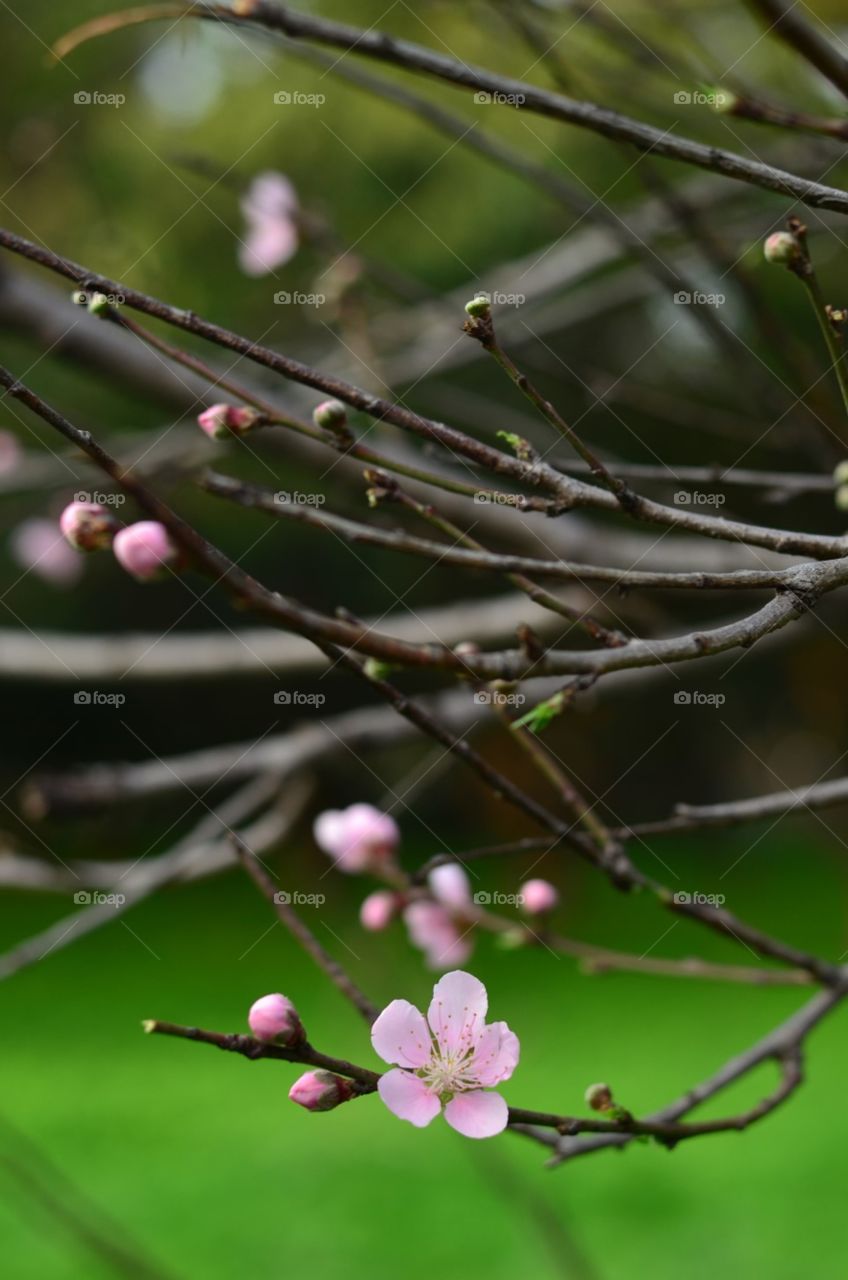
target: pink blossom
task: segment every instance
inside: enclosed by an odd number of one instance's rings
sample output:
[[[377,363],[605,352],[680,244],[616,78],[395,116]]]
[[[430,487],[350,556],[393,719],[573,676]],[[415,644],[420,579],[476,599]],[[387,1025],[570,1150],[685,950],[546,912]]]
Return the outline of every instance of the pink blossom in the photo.
[[[367,803],[357,803],[344,810],[328,810],[319,815],[313,826],[314,837],[318,846],[333,859],[340,870],[349,873],[359,873],[369,869],[377,869],[392,859],[400,839],[400,831],[393,818]]]
[[[23,452],[16,436],[11,432],[4,430],[0,430],[0,475],[11,474],[20,462],[23,456]]]
[[[22,522],[13,532],[11,542],[12,555],[20,566],[35,573],[50,585],[70,587],[77,582],[83,571],[83,561],[62,537],[58,524],[52,520],[36,517],[32,517]]]
[[[113,541],[113,551],[121,566],[140,581],[150,581],[163,575],[166,569],[178,561],[178,553],[165,526],[155,521],[141,521],[121,529]]]
[[[120,526],[114,515],[101,505],[89,502],[75,500],[64,509],[60,517],[59,526],[66,541],[75,549],[81,551],[90,551],[108,548]]]
[[[281,173],[270,171],[257,175],[240,203],[246,223],[245,239],[239,248],[238,256],[241,269],[248,275],[256,277],[268,274],[291,259],[299,247],[298,201],[296,192],[291,182]]]
[[[546,913],[555,909],[559,902],[559,894],[554,885],[542,879],[531,879],[523,884],[520,889],[520,905],[525,912],[533,915]]]
[[[444,906],[457,911],[461,911],[472,906],[471,884],[465,870],[457,863],[448,863],[435,868],[429,873],[427,881],[431,894]]]
[[[198,415],[197,421],[202,430],[211,438],[222,438],[234,434],[243,434],[253,426],[261,416],[255,409],[224,403],[220,403],[211,406]]]
[[[469,925],[463,925],[461,929],[448,909],[439,903],[422,899],[410,903],[402,915],[413,945],[424,951],[427,965],[434,970],[442,970],[467,962],[473,950],[473,937]]]
[[[248,1021],[252,1034],[259,1040],[285,1045],[291,1045],[301,1042],[305,1039],[305,1033],[297,1011],[293,1003],[279,992],[261,997],[252,1004],[248,1016]]]
[[[363,927],[370,931],[381,931],[387,927],[396,913],[398,906],[398,895],[390,890],[380,890],[369,895],[363,902],[360,909],[360,921]]]
[[[354,1089],[350,1081],[323,1069],[304,1073],[295,1083],[289,1091],[289,1099],[310,1111],[327,1111],[350,1099],[354,1094]]]
[[[508,1122],[508,1108],[504,1099],[490,1088],[510,1078],[519,1060],[519,1041],[504,1022],[485,1024],[488,1001],[485,986],[470,974],[457,970],[444,975],[436,984],[426,1018],[406,999],[393,1000],[372,1025],[371,1039],[376,1053],[395,1068],[379,1078],[378,1094],[391,1112],[418,1127],[426,1127],[444,1106],[445,1119],[457,1131],[470,1138],[487,1138],[502,1132]]]

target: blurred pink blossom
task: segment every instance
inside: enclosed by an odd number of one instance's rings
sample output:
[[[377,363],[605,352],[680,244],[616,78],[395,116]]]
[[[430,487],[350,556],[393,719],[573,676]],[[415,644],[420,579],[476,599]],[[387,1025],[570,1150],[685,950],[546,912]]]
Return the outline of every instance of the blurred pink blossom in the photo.
[[[470,926],[464,924],[461,929],[447,908],[439,903],[421,899],[409,904],[403,914],[412,944],[424,952],[427,965],[430,969],[441,970],[467,962],[473,950],[473,936]]]
[[[238,258],[241,269],[248,275],[256,277],[268,274],[291,259],[299,248],[298,211],[298,199],[293,185],[282,173],[267,171],[256,176],[240,202],[246,225],[245,237],[238,250]]]
[[[523,884],[520,889],[520,905],[527,914],[543,914],[555,909],[559,902],[559,894],[554,885],[542,879],[531,879]]]
[[[319,815],[313,826],[314,837],[319,847],[333,859],[339,869],[348,873],[358,873],[371,869],[377,869],[391,861],[400,839],[400,832],[393,818],[367,803],[357,803],[344,810],[328,810]]]
[[[11,534],[11,553],[16,562],[23,568],[34,573],[52,586],[72,587],[79,579],[83,571],[84,561],[66,542],[56,521],[38,517],[32,517],[22,522]]]
[[[362,903],[360,910],[360,921],[363,927],[370,931],[381,931],[387,927],[396,913],[398,906],[398,895],[390,890],[380,890],[369,895]]]

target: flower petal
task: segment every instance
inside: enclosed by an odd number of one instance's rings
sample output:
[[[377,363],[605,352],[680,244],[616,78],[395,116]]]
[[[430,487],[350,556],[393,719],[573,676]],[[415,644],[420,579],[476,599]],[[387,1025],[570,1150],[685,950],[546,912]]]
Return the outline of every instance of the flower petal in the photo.
[[[460,970],[455,970],[444,975],[435,986],[432,1000],[428,1010],[427,1019],[442,1052],[451,1054],[464,1053],[475,1047],[484,1029],[488,1001],[485,987],[476,977]]]
[[[383,1102],[392,1113],[418,1127],[426,1127],[441,1109],[438,1097],[431,1093],[420,1078],[406,1071],[396,1068],[382,1075],[378,1083],[378,1092]]]
[[[408,1000],[396,999],[389,1004],[376,1019],[371,1030],[372,1045],[379,1056],[387,1063],[416,1068],[425,1065],[432,1057],[432,1042],[428,1026],[422,1014]]]
[[[476,1091],[457,1094],[448,1104],[445,1110],[445,1119],[457,1131],[467,1137],[477,1139],[492,1137],[503,1131],[508,1121],[508,1106],[499,1093]]]
[[[428,875],[428,886],[434,897],[445,906],[459,911],[472,905],[471,885],[468,876],[462,866],[457,863],[447,863],[436,868]]]
[[[486,1026],[479,1041],[473,1058],[467,1069],[466,1074],[483,1086],[490,1087],[510,1078],[519,1060],[520,1047],[518,1038],[509,1028],[505,1022],[496,1022]]]

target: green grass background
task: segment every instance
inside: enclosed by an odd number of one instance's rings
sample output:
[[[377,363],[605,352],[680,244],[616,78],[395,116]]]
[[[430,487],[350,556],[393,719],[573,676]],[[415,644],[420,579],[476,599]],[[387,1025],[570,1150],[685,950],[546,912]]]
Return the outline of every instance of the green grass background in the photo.
[[[392,1117],[374,1097],[314,1116],[288,1103],[286,1093],[298,1069],[274,1062],[252,1064],[200,1045],[142,1036],[140,1020],[152,1016],[225,1030],[241,1030],[252,998],[278,988],[295,998],[314,1043],[328,1051],[377,1067],[364,1026],[270,916],[264,902],[235,873],[217,882],[173,891],[63,952],[47,958],[0,987],[0,1017],[5,1028],[3,1114],[39,1142],[41,1149],[170,1274],[189,1277],[316,1275],[333,1280],[447,1275],[601,1277],[605,1280],[764,1275],[780,1280],[844,1276],[844,1070],[848,1028],[841,1012],[817,1030],[811,1043],[808,1085],[778,1113],[745,1135],[710,1136],[669,1152],[650,1144],[594,1155],[549,1173],[542,1149],[510,1134],[484,1145],[463,1140],[440,1121],[420,1132]],[[590,978],[544,951],[504,953],[483,939],[469,967],[488,983],[492,1016],[506,1018],[522,1039],[522,1063],[503,1092],[514,1104],[580,1111],[586,1084],[605,1078],[637,1113],[659,1105],[720,1065],[800,1004],[809,993],[623,975]],[[734,906],[830,954],[844,948],[844,930],[835,898],[843,873],[820,849],[798,843],[774,843],[736,878]],[[329,899],[314,927],[379,1003],[398,995],[426,1004],[432,979],[398,936],[363,936],[353,913],[362,886],[331,875],[320,881]],[[59,1280],[115,1273],[53,1219],[49,1223],[6,1174],[1,1218],[6,1272],[21,1280]],[[651,901],[628,902],[570,870],[561,923],[575,934],[644,950],[669,924]],[[654,952],[735,958],[730,948],[682,924]],[[47,921],[46,904],[22,897],[4,904],[4,937],[22,936]],[[773,1079],[766,1069],[702,1112],[716,1116],[760,1097]],[[700,884],[708,884],[709,852],[666,849]],[[814,880],[828,913],[803,901],[803,885]],[[768,895],[760,888],[771,861]],[[322,869],[313,854],[314,888]],[[558,1224],[551,1238],[544,1215]],[[814,1272],[804,1263],[814,1247]]]

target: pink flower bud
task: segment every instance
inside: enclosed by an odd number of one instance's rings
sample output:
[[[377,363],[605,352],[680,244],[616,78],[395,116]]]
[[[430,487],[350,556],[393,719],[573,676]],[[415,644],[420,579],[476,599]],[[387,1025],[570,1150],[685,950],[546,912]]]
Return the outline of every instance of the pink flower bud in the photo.
[[[547,913],[555,909],[559,902],[559,894],[556,888],[550,883],[542,879],[531,879],[523,884],[520,889],[521,908],[528,914],[535,915]]]
[[[360,921],[363,927],[370,931],[381,931],[386,928],[395,915],[399,905],[398,896],[389,890],[380,890],[369,895],[363,902],[360,909]]]
[[[354,1096],[354,1089],[351,1082],[331,1072],[321,1069],[305,1073],[294,1084],[289,1092],[289,1099],[310,1111],[329,1111]]]
[[[434,869],[428,874],[427,882],[431,892],[438,902],[450,909],[460,912],[472,905],[471,887],[467,874],[458,863],[448,863]]]
[[[256,410],[248,407],[221,403],[212,406],[200,413],[197,419],[199,425],[210,438],[221,439],[233,434],[244,434],[260,420],[262,415]]]
[[[252,1033],[258,1040],[289,1046],[301,1043],[305,1040],[305,1032],[297,1011],[291,1001],[279,993],[265,995],[253,1003],[249,1011],[248,1022]]]
[[[789,232],[780,231],[772,234],[765,240],[763,250],[767,262],[788,265],[796,261],[801,255],[801,248],[796,237]]]
[[[353,874],[372,869],[377,870],[392,859],[400,839],[400,832],[393,818],[369,804],[359,803],[342,810],[329,810],[319,815],[314,824],[314,837],[320,848],[332,858],[340,870]]]
[[[336,430],[345,426],[347,417],[347,406],[339,400],[331,399],[320,403],[313,411],[313,420],[317,426],[327,429]]]
[[[114,515],[102,506],[88,502],[75,500],[67,506],[61,514],[59,523],[61,531],[68,543],[77,550],[86,551],[105,549],[110,546],[120,526]]]
[[[179,553],[164,525],[155,521],[141,521],[119,530],[113,541],[113,551],[122,567],[140,581],[150,581],[163,575],[166,569],[177,564]]]

